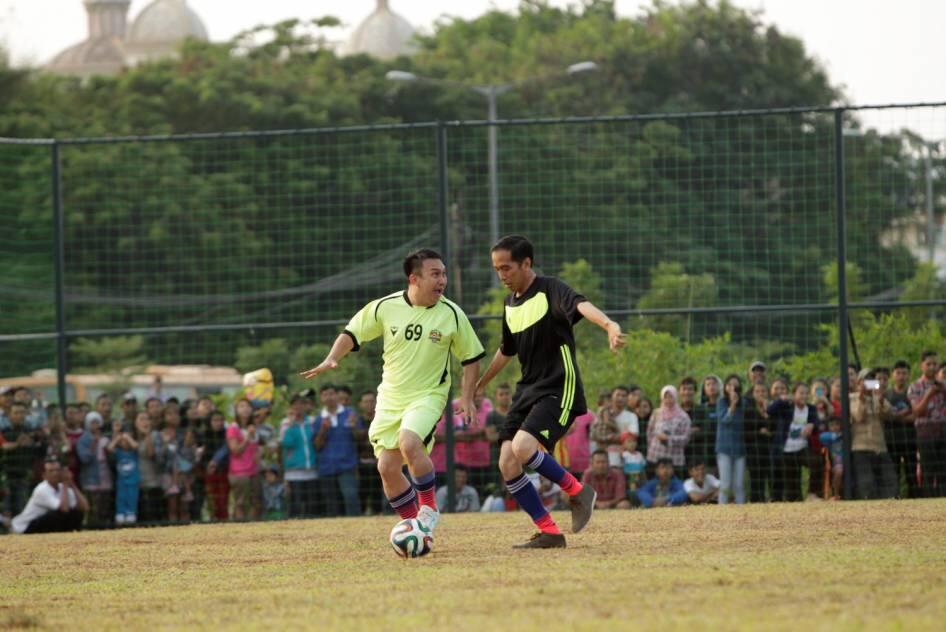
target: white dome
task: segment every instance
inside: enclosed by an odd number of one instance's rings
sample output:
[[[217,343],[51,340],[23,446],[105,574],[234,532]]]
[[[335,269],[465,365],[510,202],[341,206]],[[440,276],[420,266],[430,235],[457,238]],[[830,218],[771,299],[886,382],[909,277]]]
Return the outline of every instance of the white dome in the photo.
[[[411,41],[415,31],[408,21],[390,10],[387,0],[378,0],[376,10],[363,21],[355,30],[349,39],[341,48],[341,53],[345,55],[366,54],[385,60],[393,59],[399,56],[412,54],[416,50]]]
[[[187,4],[186,0],[153,0],[137,17],[129,30],[127,39],[130,44],[146,45],[163,44],[177,44],[188,37],[207,41],[209,37],[205,26],[200,18]]]

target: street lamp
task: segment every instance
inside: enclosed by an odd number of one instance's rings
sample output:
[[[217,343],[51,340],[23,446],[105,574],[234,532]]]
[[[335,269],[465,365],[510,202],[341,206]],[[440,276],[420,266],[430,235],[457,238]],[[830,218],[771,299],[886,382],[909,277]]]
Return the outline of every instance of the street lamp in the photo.
[[[399,70],[390,70],[385,78],[392,81],[417,82],[471,90],[485,97],[488,105],[488,157],[490,216],[490,234],[491,244],[495,244],[499,239],[499,211],[498,166],[497,112],[497,97],[525,84],[558,76],[558,74],[536,76],[501,84],[476,85],[453,81],[420,76],[410,72]],[[592,61],[583,61],[568,66],[563,74],[570,76],[597,70],[597,64]],[[497,279],[493,275],[493,284],[497,284]]]

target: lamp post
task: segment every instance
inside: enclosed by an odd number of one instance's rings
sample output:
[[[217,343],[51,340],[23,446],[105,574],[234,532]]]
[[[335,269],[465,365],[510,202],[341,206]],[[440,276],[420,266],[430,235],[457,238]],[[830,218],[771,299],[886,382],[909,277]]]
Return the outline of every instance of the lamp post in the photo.
[[[499,240],[499,189],[498,166],[497,101],[498,97],[527,83],[558,76],[557,74],[531,77],[511,82],[499,84],[478,85],[420,76],[410,72],[398,70],[390,70],[385,78],[392,81],[417,82],[471,90],[485,97],[487,101],[488,141],[488,170],[490,213],[490,239],[492,244]],[[569,76],[596,70],[598,65],[592,61],[585,61],[569,65],[562,74]],[[493,276],[493,284],[497,284],[497,279]]]

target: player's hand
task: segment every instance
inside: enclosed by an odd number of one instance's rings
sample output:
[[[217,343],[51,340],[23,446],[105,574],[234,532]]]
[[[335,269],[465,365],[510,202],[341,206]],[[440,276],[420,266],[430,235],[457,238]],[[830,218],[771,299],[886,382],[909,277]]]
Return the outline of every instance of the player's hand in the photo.
[[[477,418],[477,408],[472,398],[466,399],[461,398],[454,410],[454,414],[462,417],[465,423],[469,424],[474,422]]]
[[[311,379],[326,371],[334,369],[338,367],[338,363],[335,359],[327,358],[317,366],[306,371],[301,372],[298,374],[306,379]]]
[[[626,341],[626,335],[622,332],[619,324],[611,320],[607,327],[607,330],[609,342],[609,347],[612,352],[624,346]]]

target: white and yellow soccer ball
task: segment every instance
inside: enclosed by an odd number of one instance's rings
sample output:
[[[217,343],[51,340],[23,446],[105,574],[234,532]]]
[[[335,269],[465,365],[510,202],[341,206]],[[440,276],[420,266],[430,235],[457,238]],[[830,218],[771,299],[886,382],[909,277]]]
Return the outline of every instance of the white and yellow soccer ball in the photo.
[[[404,559],[422,557],[431,552],[433,540],[431,530],[415,518],[400,520],[393,528],[390,535],[390,542],[395,552]]]

